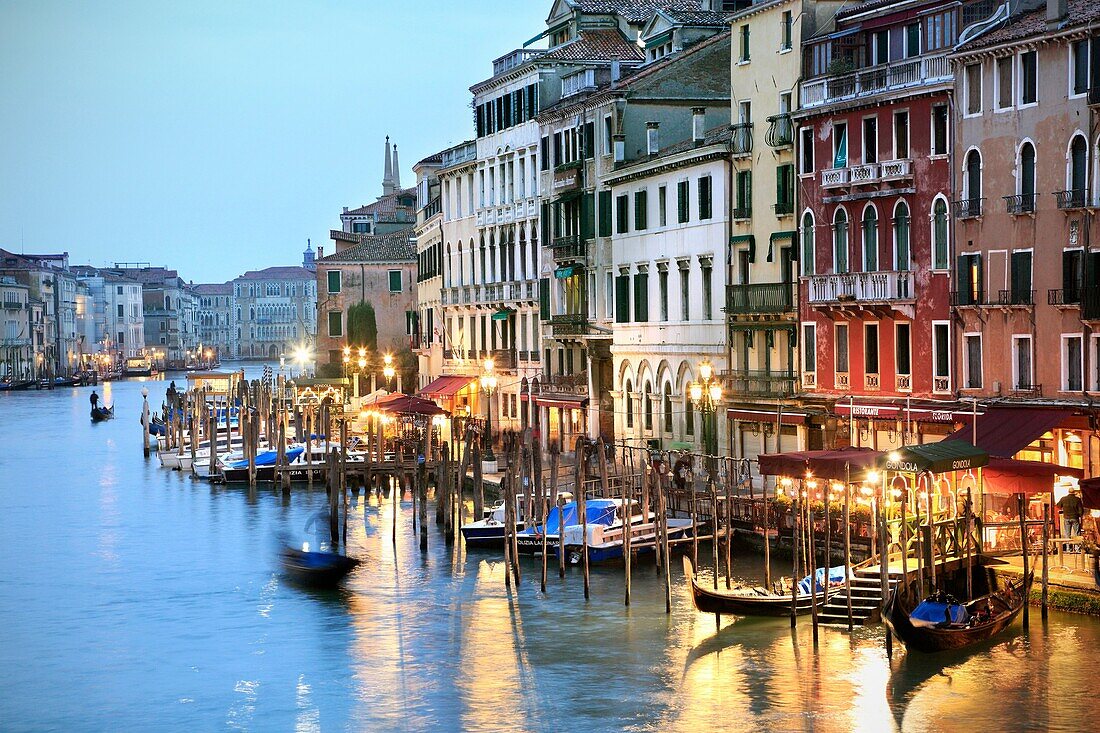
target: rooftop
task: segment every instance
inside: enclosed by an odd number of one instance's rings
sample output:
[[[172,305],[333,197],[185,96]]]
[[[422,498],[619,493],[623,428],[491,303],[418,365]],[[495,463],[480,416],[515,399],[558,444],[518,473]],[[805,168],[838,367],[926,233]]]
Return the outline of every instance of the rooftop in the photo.
[[[395,232],[379,235],[353,234],[333,229],[330,233],[331,238],[343,241],[353,241],[358,240],[358,244],[354,244],[338,252],[319,259],[318,263],[345,262],[402,262],[413,261],[417,259],[412,227]]]
[[[315,273],[300,266],[277,266],[267,268],[260,270],[248,271],[233,280],[311,280],[315,279]]]
[[[381,196],[373,203],[343,212],[341,217],[374,216],[381,218],[396,216],[398,208],[404,208],[398,206],[398,199],[401,195],[416,197],[416,191],[415,186],[399,190],[393,194]]]
[[[556,47],[540,57],[542,60],[563,61],[581,61],[604,60],[637,61],[643,60],[643,53],[637,44],[631,42],[617,29],[581,31],[576,38]]]
[[[228,283],[220,283],[198,284],[193,287],[194,292],[199,295],[232,295],[232,284]]]
[[[962,44],[957,50],[962,53],[976,50],[1047,34],[1046,7],[1044,3],[1038,9],[1018,14],[1008,19],[1005,23],[967,43]],[[1067,18],[1056,30],[1062,31],[1083,26],[1089,26],[1100,21],[1100,3],[1095,0],[1067,0]]]
[[[657,10],[700,11],[700,0],[573,0],[572,4],[585,14],[615,14],[634,24],[643,23],[651,18]]]

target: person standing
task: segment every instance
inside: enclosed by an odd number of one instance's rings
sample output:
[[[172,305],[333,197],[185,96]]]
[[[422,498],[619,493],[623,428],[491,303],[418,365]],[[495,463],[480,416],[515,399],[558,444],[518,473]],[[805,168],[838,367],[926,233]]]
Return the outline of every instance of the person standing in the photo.
[[[99,397],[94,388],[89,398],[91,406],[93,410],[97,409],[98,405]]]
[[[1075,537],[1080,534],[1081,526],[1081,518],[1083,511],[1083,503],[1076,490],[1072,489],[1057,502],[1057,507],[1062,511],[1061,524],[1063,538]]]

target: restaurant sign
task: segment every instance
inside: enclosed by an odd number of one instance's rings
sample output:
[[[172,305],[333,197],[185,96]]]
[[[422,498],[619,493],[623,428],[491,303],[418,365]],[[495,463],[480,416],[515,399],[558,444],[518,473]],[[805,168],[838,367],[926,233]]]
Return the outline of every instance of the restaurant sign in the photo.
[[[579,188],[580,171],[574,168],[564,170],[555,172],[552,185],[552,191],[555,196],[574,191]]]

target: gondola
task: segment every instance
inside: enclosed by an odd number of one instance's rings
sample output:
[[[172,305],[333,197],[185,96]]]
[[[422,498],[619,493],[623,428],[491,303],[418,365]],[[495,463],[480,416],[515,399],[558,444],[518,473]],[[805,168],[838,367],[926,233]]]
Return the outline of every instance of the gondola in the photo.
[[[0,384],[0,390],[7,391],[17,391],[30,389],[36,385],[36,380],[17,380],[1,383]]]
[[[776,593],[763,588],[752,588],[744,587],[728,590],[707,588],[699,585],[695,577],[694,568],[690,556],[683,557],[685,575],[690,583],[695,607],[700,611],[725,615],[766,616],[782,617],[790,615],[792,603],[792,592]],[[808,583],[808,576],[805,583],[800,583],[799,593],[795,597],[795,607],[797,615],[803,615],[810,612],[815,598],[810,592],[803,592]],[[825,602],[825,594],[823,590],[817,590],[816,599],[819,609]]]
[[[98,422],[110,419],[114,416],[113,406],[109,407],[93,407],[91,410],[91,420],[94,422]]]
[[[358,559],[337,553],[299,550],[285,545],[280,552],[281,565],[286,575],[297,583],[317,587],[332,587],[340,583],[360,562]]]
[[[951,598],[932,597],[913,607],[908,600],[918,596],[913,585],[906,594],[899,585],[893,589],[883,609],[883,619],[890,631],[905,644],[908,650],[931,653],[964,648],[991,638],[1005,629],[1016,619],[1027,601],[1034,574],[1029,572],[1027,577],[1011,581],[1000,591],[988,594],[965,604],[953,603]],[[985,608],[989,608],[989,618],[982,618],[979,614]],[[933,623],[942,613],[943,621]]]

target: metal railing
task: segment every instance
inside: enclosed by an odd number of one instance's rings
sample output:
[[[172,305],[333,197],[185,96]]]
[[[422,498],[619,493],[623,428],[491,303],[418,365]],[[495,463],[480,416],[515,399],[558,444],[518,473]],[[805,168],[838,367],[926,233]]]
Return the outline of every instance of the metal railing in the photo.
[[[791,115],[787,113],[767,117],[767,121],[769,125],[765,138],[767,144],[774,148],[781,148],[793,145],[793,125]]]
[[[791,283],[763,283],[757,284],[727,285],[727,295],[726,310],[728,314],[784,313],[793,311],[794,306]]]
[[[986,304],[984,292],[980,289],[975,291],[969,290],[958,290],[950,292],[950,305],[956,307],[978,306]]]
[[[998,305],[1014,305],[1029,306],[1034,305],[1035,290],[1004,289],[999,291],[998,296]]]
[[[1075,306],[1080,304],[1080,296],[1081,290],[1079,286],[1072,288],[1049,289],[1047,303],[1052,306]]]
[[[507,369],[515,369],[517,360],[515,351],[511,349],[491,349],[490,355],[494,363],[494,368]]]
[[[753,123],[739,123],[731,125],[732,136],[731,141],[731,150],[734,155],[746,155],[751,153],[753,148]]]
[[[793,213],[793,201],[783,201],[775,203],[773,206],[774,211],[777,216],[788,215]]]
[[[743,206],[735,206],[733,210],[733,219],[750,219],[752,214],[752,209],[751,205],[745,205]]]
[[[1035,212],[1037,193],[1028,193],[1001,197],[1005,200],[1007,213],[1014,215],[1019,215],[1030,214]]]
[[[953,76],[947,53],[935,53],[866,68],[845,74],[822,77],[803,82],[801,89],[801,108],[813,107],[849,99],[919,86],[943,83],[952,80]]]
[[[885,271],[875,272],[817,275],[810,277],[809,290],[809,303],[824,303],[846,301],[904,301],[914,299],[913,273],[906,271]]]
[[[952,206],[955,217],[961,219],[982,217],[983,198],[969,198],[952,201]]]
[[[557,237],[553,239],[551,246],[555,260],[565,259],[584,258],[587,254],[587,240],[581,239],[580,235],[566,235],[568,236]]]
[[[551,316],[550,324],[553,330],[556,335],[582,335],[587,333],[589,322],[587,315],[581,314],[560,314]]]
[[[732,395],[777,396],[788,396],[794,394],[797,380],[795,374],[771,372],[766,370],[732,370],[723,374]]]
[[[1067,190],[1055,192],[1054,195],[1056,199],[1058,208],[1062,210],[1081,209],[1090,205],[1088,192],[1088,188],[1076,188]]]

